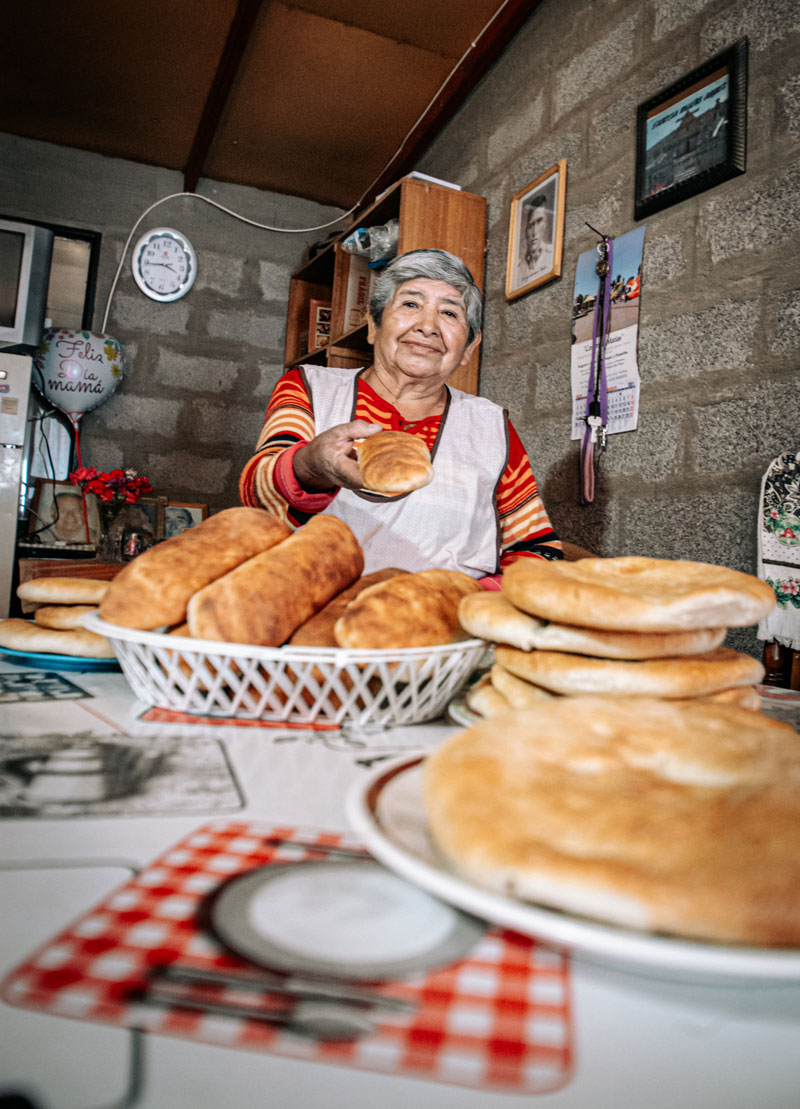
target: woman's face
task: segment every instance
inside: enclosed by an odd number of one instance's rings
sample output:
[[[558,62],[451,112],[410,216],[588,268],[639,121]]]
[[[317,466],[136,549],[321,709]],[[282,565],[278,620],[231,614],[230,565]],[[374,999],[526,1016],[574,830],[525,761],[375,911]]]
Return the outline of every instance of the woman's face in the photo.
[[[412,379],[428,379],[444,383],[459,366],[467,362],[480,339],[480,334],[468,345],[469,326],[461,294],[447,283],[424,278],[410,280],[399,286],[391,302],[384,310],[380,327],[369,318],[368,339],[374,346],[375,366],[392,370]]]

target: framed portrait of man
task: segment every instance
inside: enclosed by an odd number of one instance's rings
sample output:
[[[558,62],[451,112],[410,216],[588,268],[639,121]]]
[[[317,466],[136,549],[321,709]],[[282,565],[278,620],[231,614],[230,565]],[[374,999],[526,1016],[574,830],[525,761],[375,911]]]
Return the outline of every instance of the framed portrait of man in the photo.
[[[71,482],[37,478],[28,524],[28,537],[36,535],[42,544],[61,545],[97,543],[101,527],[97,502],[94,496],[84,497],[82,490]]]
[[[566,187],[566,158],[557,163],[516,193],[512,199],[510,215],[506,284],[506,299],[511,300],[560,276],[562,263]]]

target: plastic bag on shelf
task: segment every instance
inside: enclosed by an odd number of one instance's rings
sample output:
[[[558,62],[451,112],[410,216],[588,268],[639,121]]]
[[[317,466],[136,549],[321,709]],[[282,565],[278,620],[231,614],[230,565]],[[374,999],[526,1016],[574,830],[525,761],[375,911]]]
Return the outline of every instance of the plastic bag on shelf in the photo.
[[[399,230],[399,222],[396,218],[388,221],[384,224],[368,228],[359,228],[346,237],[342,244],[343,249],[351,253],[369,257],[371,267],[375,268],[385,264],[396,255]]]

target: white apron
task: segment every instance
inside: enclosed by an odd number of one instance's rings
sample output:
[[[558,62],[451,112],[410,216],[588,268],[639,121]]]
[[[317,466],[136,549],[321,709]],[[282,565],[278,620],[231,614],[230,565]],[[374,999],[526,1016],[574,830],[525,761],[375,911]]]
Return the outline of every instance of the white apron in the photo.
[[[326,511],[348,524],[364,550],[365,574],[391,565],[412,572],[433,568],[457,569],[475,578],[498,572],[502,533],[496,506],[496,491],[508,459],[507,412],[489,400],[448,387],[449,396],[432,453],[434,479],[424,488],[392,498],[341,489]],[[359,373],[349,368],[304,365],[301,369],[311,398],[316,434],[354,419]]]

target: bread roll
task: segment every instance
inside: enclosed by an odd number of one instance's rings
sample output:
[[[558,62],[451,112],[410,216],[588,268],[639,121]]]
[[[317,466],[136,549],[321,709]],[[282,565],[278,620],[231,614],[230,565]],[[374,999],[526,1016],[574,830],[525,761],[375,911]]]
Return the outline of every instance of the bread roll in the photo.
[[[461,626],[472,635],[525,650],[539,649],[610,658],[641,659],[697,654],[712,650],[723,643],[727,629],[722,627],[670,632],[635,632],[613,631],[551,623],[521,611],[512,604],[504,593],[484,590],[463,598],[458,609]]]
[[[434,474],[429,451],[422,439],[407,432],[387,430],[379,432],[356,443],[357,457],[365,490],[388,494],[398,494],[410,492],[429,484]]]
[[[288,641],[290,646],[336,647],[337,643],[334,634],[334,626],[348,604],[364,590],[375,584],[406,572],[396,568],[385,568],[363,576],[328,602],[326,606],[297,628]]]
[[[482,588],[474,579],[458,571],[433,569],[414,573],[402,574],[364,590],[346,609],[335,625],[334,633],[339,646],[357,649],[409,648],[449,643],[466,637],[458,618],[458,605],[463,596]]]
[[[60,630],[42,627],[33,621],[12,618],[0,621],[0,646],[20,651],[40,653],[45,653],[102,659],[115,657],[114,651],[106,638],[84,629]]]
[[[35,623],[43,627],[60,630],[70,630],[83,627],[83,617],[98,610],[97,606],[87,605],[42,605],[35,610],[34,617]]]
[[[147,550],[126,565],[113,581],[100,607],[100,617],[107,622],[138,629],[151,630],[180,623],[185,620],[189,598],[196,592],[242,563],[288,538],[293,533],[288,525],[262,509],[241,507],[225,510],[209,517],[194,527]]]
[[[623,694],[634,697],[657,697],[679,699],[698,697],[739,686],[752,686],[760,681],[764,673],[762,663],[748,655],[722,646],[702,655],[634,661],[600,659],[547,651],[523,652],[514,647],[498,646],[495,652],[496,661],[514,675],[556,693],[575,695],[613,696]]]
[[[492,720],[457,734],[431,754],[426,764],[424,796],[430,832],[450,865],[470,881],[498,893],[631,928],[730,943],[800,947],[800,736],[788,725],[736,707],[690,702],[565,697],[503,715],[501,728]]]
[[[554,562],[524,558],[510,565],[503,574],[503,593],[516,608],[535,616],[565,624],[619,631],[664,632],[717,627],[745,626],[758,622],[776,606],[776,596],[770,586],[756,577],[713,564],[634,557],[588,558],[575,562]]]
[[[194,594],[188,604],[187,619],[191,635],[195,638],[280,647],[297,628],[358,577],[363,569],[363,552],[349,527],[334,516],[320,514],[275,547],[255,556]]]
[[[480,716],[489,719],[510,711],[512,707],[510,703],[494,686],[488,674],[484,674],[480,679],[467,689],[465,696],[467,707]]]
[[[82,604],[97,605],[103,600],[111,585],[111,581],[78,577],[58,576],[33,579],[20,584],[17,589],[17,597],[24,601],[35,602],[49,605],[58,604]]]

